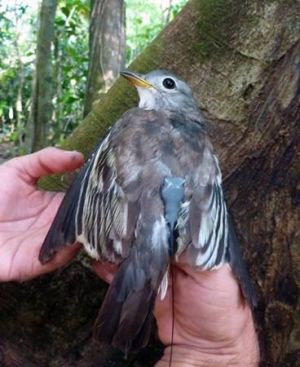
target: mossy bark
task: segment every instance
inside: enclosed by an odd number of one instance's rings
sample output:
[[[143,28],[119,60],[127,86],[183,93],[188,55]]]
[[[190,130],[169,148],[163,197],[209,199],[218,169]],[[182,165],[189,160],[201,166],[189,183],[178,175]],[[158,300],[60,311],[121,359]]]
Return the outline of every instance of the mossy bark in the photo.
[[[211,123],[210,128],[211,138],[221,162],[227,201],[233,215],[241,245],[260,299],[255,315],[262,351],[262,366],[300,366],[300,231],[299,227],[300,207],[300,2],[291,0],[257,0],[252,1],[230,0],[193,0],[132,65],[131,69],[142,72],[159,67],[171,69],[187,80]],[[112,350],[101,351],[91,343],[91,327],[103,294],[102,284],[78,260],[56,273],[25,284],[5,284],[0,287],[0,333],[8,358],[13,359],[30,360],[27,366],[93,366],[127,366],[151,366],[160,349],[151,349],[125,361]],[[65,144],[64,148],[81,150],[86,154],[107,128],[127,109],[136,103],[136,94],[125,81],[118,80],[101,102],[97,105]],[[61,180],[50,178],[42,183],[44,188],[59,189]],[[7,361],[6,366],[17,366]]]

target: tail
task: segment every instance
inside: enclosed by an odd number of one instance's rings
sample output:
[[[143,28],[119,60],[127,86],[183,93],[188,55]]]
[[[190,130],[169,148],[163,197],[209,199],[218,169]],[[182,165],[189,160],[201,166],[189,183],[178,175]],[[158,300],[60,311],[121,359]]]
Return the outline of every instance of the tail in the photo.
[[[134,352],[146,346],[150,337],[153,317],[152,313],[158,289],[168,266],[168,256],[167,249],[160,254],[152,253],[150,248],[141,250],[136,245],[131,249],[131,253],[122,263],[106,295],[95,324],[94,333],[95,337],[100,343],[112,345],[121,350],[122,350],[126,356],[129,352]]]
[[[159,286],[162,285],[162,296],[166,290],[166,284],[162,284],[163,279],[168,269],[169,262],[176,250],[174,246],[174,230],[177,220],[179,209],[184,193],[184,180],[178,177],[171,177],[164,180],[161,190],[161,198],[159,197],[149,199],[147,195],[143,207],[147,208],[147,213],[143,213],[137,225],[138,231],[136,243],[132,246],[130,254],[122,263],[110,286],[97,318],[94,331],[96,338],[102,343],[112,345],[120,349],[126,354],[140,349],[146,346],[150,336],[153,317],[152,313]],[[164,217],[158,210],[161,206],[161,199],[164,204]]]

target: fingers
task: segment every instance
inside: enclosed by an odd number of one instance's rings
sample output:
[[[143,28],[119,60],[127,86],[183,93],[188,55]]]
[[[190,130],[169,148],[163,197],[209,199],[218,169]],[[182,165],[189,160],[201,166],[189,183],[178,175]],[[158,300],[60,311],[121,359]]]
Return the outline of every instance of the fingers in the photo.
[[[114,264],[106,263],[99,261],[93,261],[92,264],[92,268],[101,279],[110,284],[112,282],[114,275],[116,272],[118,267]]]
[[[81,166],[84,162],[84,158],[82,154],[78,152],[74,151],[66,151],[53,147],[49,147],[37,152],[26,156],[15,158],[7,163],[17,169],[22,173],[27,176],[27,178],[34,182],[36,182],[40,177],[50,175],[56,173],[62,173],[68,171],[72,171]]]
[[[214,288],[220,289],[224,288],[238,288],[238,283],[232,272],[231,268],[229,264],[225,264],[225,265],[218,269],[206,271],[201,270],[186,264],[176,263],[176,274],[180,274],[181,277],[188,277],[192,279],[197,283],[202,284],[210,284]]]
[[[81,247],[80,243],[71,246],[67,246],[58,252],[53,259],[49,262],[43,265],[38,262],[38,269],[35,269],[35,273],[34,276],[50,272],[66,264],[77,254]],[[118,267],[114,264],[106,263],[99,261],[92,261],[92,268],[101,279],[110,284],[111,283],[116,272]],[[33,278],[32,273],[30,276],[26,277],[26,279]]]

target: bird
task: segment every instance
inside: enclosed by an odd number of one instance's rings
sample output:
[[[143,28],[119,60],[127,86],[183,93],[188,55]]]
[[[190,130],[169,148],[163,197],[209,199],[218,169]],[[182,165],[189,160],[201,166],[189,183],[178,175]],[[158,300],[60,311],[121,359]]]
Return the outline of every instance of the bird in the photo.
[[[169,70],[155,70],[145,74],[124,70],[120,74],[136,87],[139,97],[138,107],[131,108],[110,128],[96,146],[66,193],[40,250],[39,259],[43,265],[51,260],[59,250],[65,246],[80,242],[91,257],[119,265],[118,269],[104,299],[95,324],[95,336],[102,343],[113,345],[127,354],[145,347],[149,340],[152,324],[154,304],[157,296],[164,298],[167,292],[171,263],[183,262],[203,271],[213,270],[229,264],[239,283],[244,297],[253,309],[257,303],[255,291],[242,256],[238,240],[225,201],[222,185],[222,177],[218,159],[208,136],[207,122],[188,84]]]

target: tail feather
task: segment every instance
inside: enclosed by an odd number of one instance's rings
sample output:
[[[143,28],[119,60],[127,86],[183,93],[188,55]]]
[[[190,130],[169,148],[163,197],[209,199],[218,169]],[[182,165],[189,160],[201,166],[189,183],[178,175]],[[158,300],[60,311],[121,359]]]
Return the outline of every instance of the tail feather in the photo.
[[[149,312],[145,321],[142,327],[132,343],[131,348],[132,351],[137,351],[142,348],[146,347],[150,338],[153,322],[154,324],[154,317],[152,312]]]
[[[118,327],[119,322],[122,309],[122,302],[117,302],[115,301],[117,297],[116,289],[113,284],[111,284],[107,293],[104,300],[95,323],[94,330],[94,336],[96,340],[103,344],[107,345],[111,345],[115,333]]]
[[[137,225],[138,231],[137,242],[133,244],[129,255],[122,263],[108,291],[98,316],[95,327],[95,336],[100,342],[113,345],[121,350],[126,354],[140,349],[147,344],[150,336],[152,320],[152,312],[157,293],[175,250],[174,231],[181,202],[184,195],[184,179],[177,177],[170,177],[165,179],[161,188],[161,197],[156,202],[152,199],[150,203],[147,195],[143,206],[148,209],[141,217]],[[157,216],[157,210],[161,205],[161,198],[164,205],[164,219],[161,214],[156,220],[151,213],[155,212]]]
[[[150,336],[152,321],[151,315],[154,304],[156,293],[148,284],[145,288],[137,292],[132,293],[123,304],[122,312],[118,329],[113,339],[113,344],[120,349],[126,354],[130,351],[136,351],[146,346]]]
[[[100,343],[113,345],[127,354],[145,347],[148,342],[150,336],[153,317],[152,312],[158,288],[165,269],[155,270],[151,274],[148,269],[153,269],[148,262],[147,267],[142,259],[140,264],[135,249],[131,255],[122,263],[107,293],[96,321],[94,332],[95,337]]]

